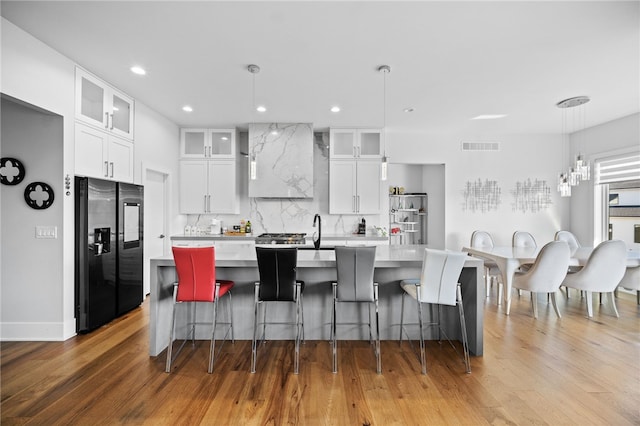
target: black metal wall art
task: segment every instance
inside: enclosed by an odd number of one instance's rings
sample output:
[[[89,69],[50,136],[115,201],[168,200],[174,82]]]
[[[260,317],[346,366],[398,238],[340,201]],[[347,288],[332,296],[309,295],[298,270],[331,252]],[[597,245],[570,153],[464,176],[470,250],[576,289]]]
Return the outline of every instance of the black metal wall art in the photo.
[[[14,158],[6,157],[2,157],[0,160],[0,183],[7,185],[16,185],[23,181],[25,174],[25,169],[21,161]]]
[[[45,209],[51,206],[54,200],[54,191],[48,184],[41,182],[33,182],[28,184],[24,192],[24,198],[26,202],[31,208],[40,210],[41,209]]]

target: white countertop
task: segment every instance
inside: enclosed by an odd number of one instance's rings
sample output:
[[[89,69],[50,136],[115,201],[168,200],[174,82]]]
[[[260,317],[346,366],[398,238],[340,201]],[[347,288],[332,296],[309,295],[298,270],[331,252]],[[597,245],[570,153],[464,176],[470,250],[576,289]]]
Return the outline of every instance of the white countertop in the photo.
[[[414,267],[421,266],[426,245],[383,245],[377,246],[376,253],[375,268],[381,268]],[[236,244],[216,249],[216,267],[257,267],[257,263],[254,243]],[[298,267],[335,267],[335,250],[298,250]],[[173,265],[173,256],[169,255],[152,259],[155,264]],[[470,256],[464,265],[468,267],[482,267],[482,260]]]
[[[257,234],[254,234],[246,236],[231,236],[219,234],[205,234],[191,235],[179,234],[171,236],[171,240],[210,240],[243,241],[252,241],[256,238]],[[351,241],[388,241],[388,237],[380,236],[372,234],[326,234],[328,235],[323,234],[321,238],[324,241],[336,241],[340,240]],[[305,238],[308,244],[312,242],[312,235],[306,235]]]

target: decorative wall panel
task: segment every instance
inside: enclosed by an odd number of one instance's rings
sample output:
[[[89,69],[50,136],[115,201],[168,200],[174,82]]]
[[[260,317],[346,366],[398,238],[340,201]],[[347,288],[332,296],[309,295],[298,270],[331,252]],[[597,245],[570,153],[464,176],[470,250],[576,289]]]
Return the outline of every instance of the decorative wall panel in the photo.
[[[501,189],[497,182],[498,181],[485,179],[484,183],[479,177],[476,181],[467,181],[463,193],[464,197],[463,210],[474,212],[478,211],[484,213],[488,212],[492,210],[497,210],[501,202]]]
[[[525,181],[517,181],[514,188],[511,192],[514,198],[512,205],[513,212],[518,211],[525,213],[528,212],[536,213],[548,209],[551,204],[550,189],[545,180],[540,180],[536,179],[532,182],[530,178]]]
[[[313,127],[311,123],[257,123],[249,125],[249,157],[250,161],[255,158],[256,166],[256,179],[249,179],[248,193],[249,197],[280,198],[313,198]]]

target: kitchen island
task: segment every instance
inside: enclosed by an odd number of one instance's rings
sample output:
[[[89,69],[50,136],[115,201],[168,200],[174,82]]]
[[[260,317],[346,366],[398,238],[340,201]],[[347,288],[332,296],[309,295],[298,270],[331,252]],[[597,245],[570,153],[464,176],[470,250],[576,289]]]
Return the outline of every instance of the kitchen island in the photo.
[[[402,291],[398,284],[401,279],[420,277],[425,245],[405,245],[401,246],[377,246],[374,277],[379,286],[380,337],[384,340],[397,340],[399,336],[399,326]],[[331,283],[336,279],[334,250],[298,250],[298,279],[306,281],[303,299],[305,339],[310,340],[329,340],[332,299]],[[235,339],[252,340],[253,332],[254,284],[259,278],[254,244],[237,244],[216,249],[216,270],[218,279],[234,280],[236,284],[233,290],[233,308]],[[176,281],[174,258],[170,255],[151,259],[150,331],[149,355],[158,356],[168,345],[172,305],[173,286]],[[460,277],[470,351],[472,355],[481,356],[483,352],[483,315],[484,295],[483,260],[468,257]],[[368,313],[366,306],[344,303],[338,306],[338,322],[366,321]],[[457,308],[443,306],[442,317],[448,336],[460,340],[460,329]],[[343,326],[337,329],[341,340],[355,340],[368,339],[367,327]],[[271,305],[268,312],[269,320],[284,321],[290,320],[294,306],[290,303],[280,303],[277,309]],[[283,326],[272,326],[267,328],[267,340],[294,339],[293,327]],[[202,303],[198,308],[198,321],[211,321],[211,306]],[[407,305],[406,322],[417,322],[415,302]],[[186,312],[183,308],[178,314],[177,333],[183,335]],[[200,326],[197,333],[197,339],[210,339],[210,327]],[[417,326],[408,329],[412,337],[418,339]],[[227,311],[222,303],[220,314],[223,319]],[[437,333],[433,332],[430,338],[437,338]]]

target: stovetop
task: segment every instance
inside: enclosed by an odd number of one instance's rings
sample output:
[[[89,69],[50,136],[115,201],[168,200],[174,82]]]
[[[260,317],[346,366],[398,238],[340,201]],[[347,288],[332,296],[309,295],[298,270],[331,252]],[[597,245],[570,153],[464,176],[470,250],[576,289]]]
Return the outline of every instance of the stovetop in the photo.
[[[305,233],[264,233],[257,236],[255,240],[257,244],[305,244]]]

